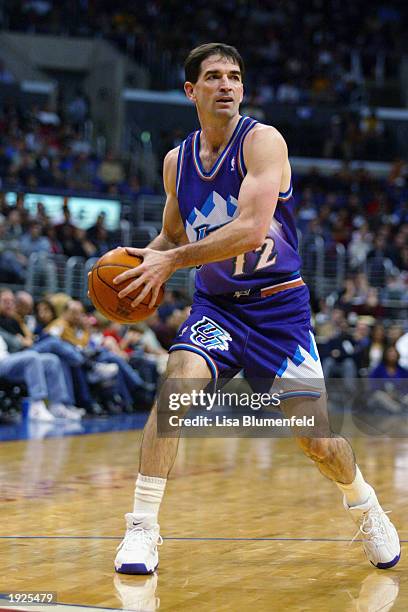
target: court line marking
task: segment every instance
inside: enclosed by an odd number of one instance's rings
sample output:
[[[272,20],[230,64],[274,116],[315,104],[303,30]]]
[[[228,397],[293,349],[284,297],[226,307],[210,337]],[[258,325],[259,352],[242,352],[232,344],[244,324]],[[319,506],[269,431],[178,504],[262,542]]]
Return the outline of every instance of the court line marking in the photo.
[[[285,542],[289,541],[312,542],[350,542],[350,538],[317,538],[313,537],[307,538],[298,538],[282,537],[270,538],[266,537],[262,538],[238,537],[178,537],[167,536],[162,539],[166,541],[256,541],[280,541]],[[57,539],[88,540],[119,540],[123,539],[123,536],[0,536],[0,540],[3,539],[49,539],[53,540]],[[408,541],[401,539],[400,543],[407,543]],[[356,539],[355,542],[362,542],[362,539]]]

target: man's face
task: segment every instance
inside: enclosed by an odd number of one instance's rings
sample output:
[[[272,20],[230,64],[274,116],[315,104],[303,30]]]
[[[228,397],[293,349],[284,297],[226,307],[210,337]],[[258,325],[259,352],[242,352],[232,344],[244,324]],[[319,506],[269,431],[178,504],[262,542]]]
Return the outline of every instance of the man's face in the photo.
[[[38,238],[41,234],[41,226],[38,224],[33,224],[30,229],[30,231],[32,238]]]
[[[241,74],[239,66],[233,62],[233,60],[215,55],[211,55],[202,62],[199,77],[195,84],[186,81],[184,86],[186,94],[196,105],[198,112],[206,116],[221,117],[227,118],[235,116],[239,110],[239,106],[243,98],[243,86]]]
[[[71,325],[75,326],[79,326],[82,322],[83,313],[83,309],[82,304],[76,302],[71,303],[66,312],[66,319]]]
[[[7,317],[15,315],[15,297],[11,291],[4,291],[0,296],[0,311],[2,315]]]
[[[32,296],[27,296],[21,297],[17,296],[16,307],[16,309],[20,316],[25,317],[29,315],[33,312],[33,301],[31,297]]]

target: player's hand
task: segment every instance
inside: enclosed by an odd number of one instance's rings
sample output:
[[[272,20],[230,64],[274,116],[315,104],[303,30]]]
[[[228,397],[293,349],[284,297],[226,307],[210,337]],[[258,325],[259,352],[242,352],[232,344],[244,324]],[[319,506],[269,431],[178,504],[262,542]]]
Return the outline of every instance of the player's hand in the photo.
[[[145,285],[132,303],[132,307],[135,307],[144,300],[147,295],[151,292],[151,299],[149,303],[149,308],[153,308],[156,303],[159,294],[160,288],[172,274],[175,270],[174,259],[170,251],[163,252],[147,248],[143,249],[133,248],[126,248],[128,254],[137,257],[142,258],[142,263],[132,269],[122,273],[113,279],[114,284],[120,284],[130,280],[128,285],[118,293],[119,298],[123,298],[142,286]]]

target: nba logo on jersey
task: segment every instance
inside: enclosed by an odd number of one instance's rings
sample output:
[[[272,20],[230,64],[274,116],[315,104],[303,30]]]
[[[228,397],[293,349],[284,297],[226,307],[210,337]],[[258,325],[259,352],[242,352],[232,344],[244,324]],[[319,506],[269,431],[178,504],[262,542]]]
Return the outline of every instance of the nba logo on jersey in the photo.
[[[231,162],[231,172],[234,172],[235,170],[235,157],[232,157]]]
[[[232,340],[230,334],[223,329],[208,317],[204,316],[204,317],[191,326],[192,333],[190,337],[191,341],[198,346],[205,348],[208,350],[215,349],[219,349],[223,351],[229,350],[229,346],[228,342]]]

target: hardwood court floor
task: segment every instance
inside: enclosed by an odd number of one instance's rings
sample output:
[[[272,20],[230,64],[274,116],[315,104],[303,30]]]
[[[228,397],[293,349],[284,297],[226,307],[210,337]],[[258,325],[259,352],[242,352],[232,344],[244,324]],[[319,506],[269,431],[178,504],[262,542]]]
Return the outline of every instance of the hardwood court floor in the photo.
[[[291,440],[241,439],[186,439],[181,442],[179,454],[160,517],[164,539],[157,576],[146,578],[114,575],[113,556],[123,534],[123,514],[131,509],[140,435],[139,430],[69,437],[0,443],[0,566],[0,592],[21,591],[56,591],[61,604],[145,611],[155,610],[160,601],[160,610],[222,612],[304,611],[329,612],[352,610],[369,611],[408,610],[407,544],[408,538],[408,440],[356,439],[354,447],[367,480],[374,484],[385,509],[391,508],[402,539],[402,560],[395,570],[377,571],[366,562],[360,543],[348,544],[356,530],[342,508],[340,494],[330,482],[326,481],[300,452]]]

